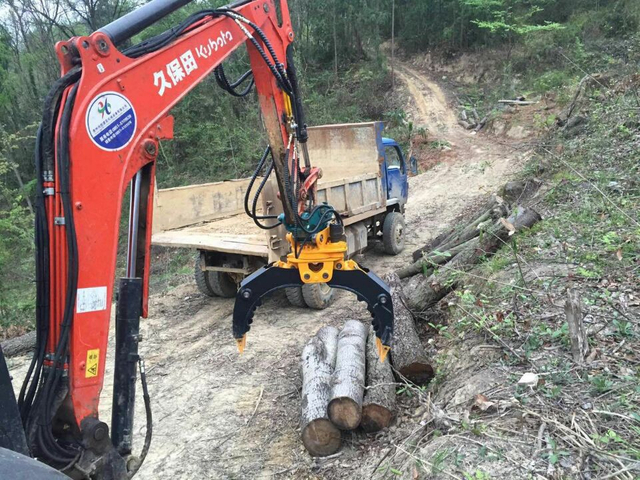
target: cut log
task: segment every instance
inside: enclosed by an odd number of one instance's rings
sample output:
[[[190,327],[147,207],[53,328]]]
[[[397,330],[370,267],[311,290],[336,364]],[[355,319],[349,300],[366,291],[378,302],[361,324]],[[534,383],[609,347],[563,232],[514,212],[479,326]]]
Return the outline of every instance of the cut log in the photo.
[[[302,381],[301,420],[302,440],[305,447],[312,456],[327,456],[337,452],[341,445],[341,433],[329,419],[327,413],[327,408],[331,393],[331,379],[332,375],[331,360],[328,356],[327,349],[321,339],[315,336],[305,345],[302,354]]]
[[[2,342],[1,346],[5,357],[11,357],[29,353],[35,349],[36,333],[37,332],[33,331],[17,337],[8,339]]]
[[[366,364],[365,359],[365,349],[368,331],[367,326],[356,320],[348,320],[339,335],[337,348],[336,363],[332,381],[332,393],[328,408],[329,419],[341,430],[353,430],[360,424],[365,383]]]
[[[376,432],[388,427],[392,421],[396,405],[396,391],[394,378],[389,361],[380,362],[377,351],[375,331],[370,327],[368,337],[366,351],[366,387],[363,400],[361,426],[364,431],[368,433]]]
[[[400,279],[397,274],[389,274],[384,277],[385,282],[390,286],[392,301],[394,308],[394,328],[391,352],[391,362],[394,368],[404,377],[416,385],[425,385],[434,376],[434,371],[415,329],[414,317],[407,307]]]
[[[396,272],[401,279],[415,275],[421,272],[425,275],[430,275],[433,271],[433,267],[446,263],[467,247],[467,242],[449,248],[445,245],[442,250],[439,248],[415,262],[407,266],[397,270]],[[478,229],[473,236],[478,236],[480,232]]]
[[[423,247],[413,252],[413,258],[414,262],[420,262],[426,254],[427,256],[432,255],[437,252],[443,253],[450,249],[478,236],[482,225],[490,220],[495,220],[508,214],[508,206],[503,202],[501,198],[494,196],[491,200],[472,216],[469,222],[440,235],[435,239]],[[401,278],[406,277],[400,274]]]
[[[337,346],[339,331],[336,327],[327,325],[319,329],[316,335],[323,343],[327,352],[327,358],[330,364],[333,373],[335,366],[337,350]]]
[[[436,272],[427,277],[423,276],[412,282],[407,297],[407,306],[417,311],[423,311],[436,303],[454,288],[459,280],[460,274],[465,272],[485,258],[493,254],[506,243],[511,230],[517,232],[523,229],[531,227],[541,219],[540,215],[532,209],[518,207],[515,211],[507,220],[501,219],[495,223],[479,237],[472,239],[464,250],[459,253],[448,263]]]

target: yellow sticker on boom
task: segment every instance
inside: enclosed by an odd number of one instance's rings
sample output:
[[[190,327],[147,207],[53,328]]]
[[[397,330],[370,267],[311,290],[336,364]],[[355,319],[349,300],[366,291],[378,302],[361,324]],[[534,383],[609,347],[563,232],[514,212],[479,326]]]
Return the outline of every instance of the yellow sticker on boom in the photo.
[[[98,370],[100,351],[99,349],[92,349],[87,351],[86,366],[86,370],[85,377],[88,378],[96,377],[98,374]]]

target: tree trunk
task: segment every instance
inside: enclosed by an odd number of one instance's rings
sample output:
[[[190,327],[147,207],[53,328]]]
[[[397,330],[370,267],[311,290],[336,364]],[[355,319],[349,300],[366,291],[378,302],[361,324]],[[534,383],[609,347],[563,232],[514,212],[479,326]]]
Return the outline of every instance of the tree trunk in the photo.
[[[417,334],[413,317],[411,313],[406,306],[405,299],[402,289],[400,280],[397,274],[388,274],[383,278],[390,287],[394,312],[394,328],[391,352],[391,363],[400,374],[417,385],[424,385],[433,377],[434,371]]]
[[[338,341],[335,370],[333,374],[331,399],[328,408],[329,419],[341,430],[353,430],[360,424],[365,381],[365,349],[368,331],[367,326],[356,320],[348,320],[338,337]]]
[[[469,241],[467,247],[439,270],[428,277],[418,277],[410,283],[412,287],[408,289],[407,302],[408,307],[414,310],[422,311],[433,305],[454,289],[462,273],[468,270],[482,259],[495,253],[502,245],[506,244],[510,231],[519,231],[525,228],[529,228],[541,219],[540,215],[532,209],[518,207],[514,213],[506,220],[498,221],[479,237]]]
[[[328,357],[329,353],[322,340],[314,335],[305,346],[302,353],[302,381],[301,420],[302,440],[305,447],[312,456],[326,456],[337,452],[341,445],[341,433],[330,421],[327,414],[327,408],[331,392],[332,359]]]
[[[376,432],[388,427],[392,421],[396,405],[396,395],[395,382],[389,361],[380,362],[377,352],[375,331],[370,327],[368,337],[366,351],[366,387],[363,400],[361,426],[366,433]]]

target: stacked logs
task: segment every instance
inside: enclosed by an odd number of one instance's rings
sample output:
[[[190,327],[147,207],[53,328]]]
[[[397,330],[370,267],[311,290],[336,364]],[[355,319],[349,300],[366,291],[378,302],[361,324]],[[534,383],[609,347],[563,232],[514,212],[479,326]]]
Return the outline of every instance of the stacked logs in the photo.
[[[531,227],[541,220],[540,215],[533,209],[521,206],[511,207],[498,197],[494,198],[472,216],[471,220],[436,238],[413,254],[414,262],[396,271],[400,278],[412,277],[404,288],[408,292],[405,305],[413,311],[420,312],[433,306],[455,288],[465,272],[470,270],[483,259],[492,255],[503,246],[508,245],[511,235]]]
[[[421,312],[433,306],[455,288],[463,276],[479,262],[509,243],[510,236],[537,223],[542,218],[533,209],[521,206],[511,207],[500,197],[495,196],[459,226],[439,236],[414,253],[412,263],[383,278],[390,288],[394,310],[394,330],[389,362],[379,362],[373,329],[356,320],[348,320],[341,331],[331,326],[322,327],[309,341],[302,352],[302,441],[312,456],[326,456],[337,452],[341,445],[341,431],[350,431],[359,427],[366,432],[376,432],[389,426],[394,416],[396,382],[410,382],[418,386],[427,384],[434,377],[434,370],[417,332],[413,312]],[[402,279],[410,277],[403,290]]]
[[[350,431],[360,427],[366,432],[376,432],[389,426],[393,418],[395,409],[395,383],[389,361],[379,362],[373,329],[356,320],[348,320],[341,331],[331,326],[322,327],[304,347],[302,355],[302,380],[301,423],[303,444],[312,456],[326,456],[337,452],[341,445],[341,431]]]

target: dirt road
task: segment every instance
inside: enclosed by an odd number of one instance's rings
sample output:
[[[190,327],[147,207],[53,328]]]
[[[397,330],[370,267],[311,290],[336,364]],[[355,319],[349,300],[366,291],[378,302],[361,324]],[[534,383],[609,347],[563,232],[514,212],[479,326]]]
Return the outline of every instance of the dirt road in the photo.
[[[302,346],[317,329],[327,323],[340,325],[348,318],[369,319],[366,309],[349,294],[341,292],[335,304],[325,311],[302,310],[289,306],[282,296],[271,299],[257,312],[244,355],[238,356],[231,332],[232,300],[204,298],[190,282],[166,293],[153,295],[150,302],[151,317],[142,322],[143,341],[140,347],[147,364],[154,419],[153,440],[148,458],[136,478],[140,480],[229,478],[322,478],[368,478],[378,459],[385,440],[357,434],[345,436],[343,454],[332,464],[319,468],[304,450],[299,439],[299,397],[300,377],[298,361]],[[446,162],[410,180],[410,198],[407,207],[407,249],[397,257],[384,256],[376,250],[365,255],[363,263],[381,275],[407,262],[412,251],[436,235],[483,193],[495,190],[523,162],[502,145],[480,135],[472,135],[457,125],[455,116],[440,86],[407,65],[398,65],[396,72],[413,97],[408,109],[416,125],[428,126],[452,146]],[[137,406],[135,448],[140,449],[144,433],[144,414],[141,398]],[[11,359],[16,378],[21,378],[27,358]],[[111,384],[107,384],[103,393],[103,407],[110,407]],[[106,411],[103,417],[107,422],[111,415]]]

